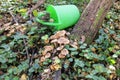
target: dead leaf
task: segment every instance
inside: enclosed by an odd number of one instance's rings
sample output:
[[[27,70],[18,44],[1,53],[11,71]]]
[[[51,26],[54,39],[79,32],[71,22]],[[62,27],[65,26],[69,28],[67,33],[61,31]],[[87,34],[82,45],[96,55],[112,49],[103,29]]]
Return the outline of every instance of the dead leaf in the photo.
[[[60,69],[62,67],[58,64],[56,64],[55,63],[54,68],[56,71]]]
[[[96,52],[96,50],[94,47],[92,48],[91,49],[92,52]]]
[[[43,41],[45,42],[43,43],[48,44],[49,43],[49,39]]]
[[[9,33],[11,34],[15,33],[15,29],[11,29]]]
[[[58,64],[52,64],[51,66],[50,64],[50,69],[54,71],[56,71],[60,69],[62,67]]]
[[[0,70],[0,75],[3,75],[4,74],[3,71]]]
[[[22,74],[21,78],[19,79],[22,80],[27,80],[28,76],[26,74]]]

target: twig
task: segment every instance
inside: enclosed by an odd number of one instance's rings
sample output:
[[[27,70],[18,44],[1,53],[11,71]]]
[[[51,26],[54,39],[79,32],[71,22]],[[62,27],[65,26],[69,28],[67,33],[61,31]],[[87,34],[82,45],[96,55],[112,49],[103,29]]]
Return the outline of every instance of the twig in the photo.
[[[18,25],[18,22],[15,17],[11,11],[9,11],[10,14],[17,25]]]
[[[33,10],[37,8],[45,2],[45,0],[39,0],[36,5],[31,8],[32,9],[28,11],[27,14],[31,14]]]
[[[23,40],[25,47],[25,48],[27,55],[27,57],[30,61],[30,58],[28,50],[26,46],[27,46],[26,41],[24,38]]]

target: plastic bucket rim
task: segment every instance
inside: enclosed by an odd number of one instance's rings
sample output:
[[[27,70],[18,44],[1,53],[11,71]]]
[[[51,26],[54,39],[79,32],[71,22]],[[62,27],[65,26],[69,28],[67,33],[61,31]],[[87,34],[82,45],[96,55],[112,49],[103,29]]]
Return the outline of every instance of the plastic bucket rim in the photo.
[[[59,16],[57,11],[55,9],[53,5],[48,5],[46,9],[47,11],[47,8],[52,7],[53,11],[54,10],[57,17],[58,21],[57,23],[61,23],[60,18],[60,16]]]

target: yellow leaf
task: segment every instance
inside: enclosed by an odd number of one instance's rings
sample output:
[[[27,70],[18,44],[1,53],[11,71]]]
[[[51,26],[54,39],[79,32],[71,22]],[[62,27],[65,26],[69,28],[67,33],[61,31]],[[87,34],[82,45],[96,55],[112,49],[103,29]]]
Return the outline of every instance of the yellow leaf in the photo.
[[[33,14],[36,18],[38,15],[38,14],[37,10],[33,10]]]
[[[25,8],[18,10],[19,13],[26,13],[27,11],[27,9],[23,9]]]
[[[26,74],[22,74],[21,78],[19,79],[22,80],[27,80],[27,75]]]

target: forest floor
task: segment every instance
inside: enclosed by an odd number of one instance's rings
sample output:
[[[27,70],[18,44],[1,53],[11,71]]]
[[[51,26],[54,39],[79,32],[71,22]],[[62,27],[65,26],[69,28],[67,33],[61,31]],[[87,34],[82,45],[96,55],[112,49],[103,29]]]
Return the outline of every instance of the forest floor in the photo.
[[[67,30],[55,31],[51,31],[48,26],[43,25],[36,22],[35,18],[37,17],[38,13],[39,12],[45,10],[46,3],[35,10],[33,10],[32,14],[27,14],[27,11],[36,3],[30,4],[25,2],[17,1],[13,1],[11,0],[11,2],[4,2],[0,1],[1,6],[0,7],[0,80],[51,80],[57,78],[58,78],[58,74],[62,76],[62,80],[120,80],[120,1],[115,2],[114,4],[106,16],[106,17],[102,25],[99,30],[98,34],[92,44],[88,45],[82,40],[78,42],[75,40],[70,40],[69,36],[72,28],[66,29]],[[81,7],[84,9],[85,5]],[[64,4],[66,3],[62,3],[60,4]]]

